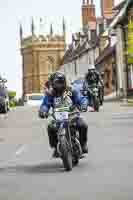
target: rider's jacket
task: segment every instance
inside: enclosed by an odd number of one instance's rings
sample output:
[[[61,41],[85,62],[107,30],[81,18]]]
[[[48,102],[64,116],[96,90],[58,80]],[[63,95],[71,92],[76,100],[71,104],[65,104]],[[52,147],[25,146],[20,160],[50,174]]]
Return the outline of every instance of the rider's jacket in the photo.
[[[51,93],[46,93],[44,96],[43,101],[40,107],[40,110],[43,112],[48,112],[51,107],[53,108],[61,106],[63,104],[67,106],[74,106],[72,105],[79,106],[86,105],[88,104],[88,100],[87,97],[79,95],[79,92],[81,91],[71,90],[73,91],[69,91],[63,92],[65,93],[61,96],[58,96],[50,94]]]

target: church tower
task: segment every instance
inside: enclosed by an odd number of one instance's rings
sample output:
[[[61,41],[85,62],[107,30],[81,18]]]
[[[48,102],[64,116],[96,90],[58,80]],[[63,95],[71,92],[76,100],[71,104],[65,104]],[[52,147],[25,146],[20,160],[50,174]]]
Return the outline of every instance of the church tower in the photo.
[[[95,25],[96,21],[96,18],[95,5],[93,1],[94,0],[83,0],[82,5],[82,25],[83,29],[86,29],[88,27],[89,23],[94,23]]]
[[[113,12],[114,0],[101,0],[101,14],[103,17],[109,19],[107,18],[112,18],[113,16]]]
[[[22,25],[20,23],[20,29],[19,33],[20,37],[20,41],[22,60],[22,68],[23,96],[27,94],[34,93],[39,93],[44,91],[44,84],[47,80],[49,75],[50,74],[58,70],[61,64],[62,59],[65,53],[66,46],[65,35],[66,28],[65,27],[65,23],[63,19],[63,32],[62,34],[58,34],[54,33],[52,23],[50,26],[50,33],[44,35],[41,31],[38,36],[38,34],[36,34],[35,26],[33,18],[32,18],[30,26],[31,30],[31,31],[30,35],[25,37],[23,33]]]

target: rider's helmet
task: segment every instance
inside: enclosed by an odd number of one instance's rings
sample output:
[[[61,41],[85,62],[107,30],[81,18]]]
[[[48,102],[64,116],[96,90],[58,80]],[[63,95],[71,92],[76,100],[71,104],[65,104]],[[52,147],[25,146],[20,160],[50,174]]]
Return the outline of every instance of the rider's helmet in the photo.
[[[56,72],[54,75],[52,83],[52,86],[53,88],[56,92],[57,93],[61,95],[63,94],[66,89],[66,84],[67,86],[66,82],[66,78],[64,74],[60,72]]]
[[[88,70],[88,72],[93,71],[95,71],[95,65],[89,65]]]
[[[50,80],[51,76],[51,74],[48,74],[48,82]]]
[[[95,65],[89,65],[88,69],[88,73],[89,75],[93,75],[93,73],[94,73],[96,69],[95,70]]]
[[[54,73],[50,73],[48,76],[48,81],[52,82],[55,74],[55,71]]]

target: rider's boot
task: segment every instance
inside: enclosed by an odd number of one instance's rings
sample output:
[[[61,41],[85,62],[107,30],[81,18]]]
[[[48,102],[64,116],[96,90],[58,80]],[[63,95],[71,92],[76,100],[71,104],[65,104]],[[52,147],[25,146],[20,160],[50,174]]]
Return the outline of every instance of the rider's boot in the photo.
[[[52,156],[54,158],[59,158],[59,154],[57,150],[57,148],[55,148]]]
[[[82,144],[82,150],[83,154],[87,154],[88,152],[88,147],[86,142],[83,146]]]

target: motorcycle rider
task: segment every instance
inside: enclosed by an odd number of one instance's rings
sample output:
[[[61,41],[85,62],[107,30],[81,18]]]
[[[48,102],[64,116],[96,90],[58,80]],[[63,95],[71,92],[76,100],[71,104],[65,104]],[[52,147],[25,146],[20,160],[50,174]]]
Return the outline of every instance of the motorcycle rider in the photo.
[[[102,105],[104,93],[104,84],[99,72],[97,71],[94,65],[90,65],[88,69],[88,72],[85,76],[85,83],[84,88],[86,88],[88,86],[93,86],[95,83],[96,85],[99,89],[99,96],[100,102]]]
[[[68,91],[66,82],[66,78],[65,75],[59,72],[56,72],[52,81],[52,90],[44,95],[44,97],[41,107],[40,105],[39,116],[41,118],[46,118],[49,111],[49,110],[52,106],[53,109],[57,106],[61,105],[65,103],[68,103],[69,106],[75,106],[87,103],[87,98],[83,99],[84,98],[80,99],[77,93],[77,91]],[[78,122],[77,123],[77,127],[76,127],[79,132],[79,141],[80,141],[83,153],[88,153],[87,140],[87,135],[88,127],[86,123],[84,122],[83,118],[79,118]],[[56,150],[58,140],[57,139],[57,134],[56,134],[58,130],[57,126],[56,121],[52,119],[53,120],[49,122],[47,130],[48,131],[49,143],[51,147],[55,149],[54,152],[53,157],[58,157],[57,148]]]

